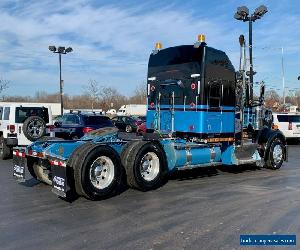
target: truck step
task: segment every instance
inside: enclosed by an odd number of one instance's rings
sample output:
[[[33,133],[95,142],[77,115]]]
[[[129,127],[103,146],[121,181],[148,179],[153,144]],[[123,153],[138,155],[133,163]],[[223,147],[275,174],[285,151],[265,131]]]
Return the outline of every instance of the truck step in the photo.
[[[247,141],[243,141],[243,145],[239,145],[235,147],[235,157],[240,161],[247,161],[251,162],[253,154],[254,154],[257,149],[257,144],[251,142],[253,141],[249,140]]]

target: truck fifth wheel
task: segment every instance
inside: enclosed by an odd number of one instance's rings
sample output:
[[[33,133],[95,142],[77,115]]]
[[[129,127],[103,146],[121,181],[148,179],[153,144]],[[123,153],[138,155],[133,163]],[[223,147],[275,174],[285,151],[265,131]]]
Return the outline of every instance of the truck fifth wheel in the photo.
[[[167,172],[220,165],[230,166],[235,165],[254,164],[271,169],[279,169],[287,158],[287,149],[285,137],[280,131],[271,129],[269,118],[269,111],[264,108],[264,85],[261,86],[261,92],[259,100],[246,100],[250,96],[245,94],[248,88],[244,69],[238,75],[227,55],[222,51],[213,48],[206,45],[203,34],[194,45],[184,45],[163,49],[160,43],[156,43],[156,48],[150,56],[148,65],[147,90],[147,116],[146,121],[147,133],[139,139],[130,140],[125,138],[114,129],[96,131],[90,138],[74,141],[39,143],[37,148],[51,165],[52,189],[56,194],[66,197],[71,190],[89,199],[97,200],[109,197],[115,194],[125,181],[130,187],[144,191],[158,188],[165,183]]]

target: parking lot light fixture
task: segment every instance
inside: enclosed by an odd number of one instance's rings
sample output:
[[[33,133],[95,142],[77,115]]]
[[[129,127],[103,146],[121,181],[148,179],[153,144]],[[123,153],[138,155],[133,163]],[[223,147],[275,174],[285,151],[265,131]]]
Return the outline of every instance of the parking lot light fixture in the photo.
[[[262,5],[255,9],[254,13],[250,15],[249,13],[249,9],[245,6],[238,7],[236,13],[234,14],[234,18],[240,21],[247,22],[249,23],[249,54],[250,60],[249,85],[249,93],[246,95],[250,97],[248,98],[247,99],[247,105],[249,106],[251,105],[250,100],[253,100],[253,77],[255,73],[254,74],[253,66],[252,45],[252,23],[259,19],[261,19],[263,15],[267,13],[268,11],[266,6]]]
[[[54,46],[49,46],[49,51],[50,51],[54,53],[58,53],[59,55],[59,79],[60,93],[61,111],[61,115],[63,115],[63,111],[64,107],[63,102],[63,85],[61,65],[61,56],[62,54],[66,54],[71,52],[74,50],[70,47],[67,48],[60,46],[57,48]]]

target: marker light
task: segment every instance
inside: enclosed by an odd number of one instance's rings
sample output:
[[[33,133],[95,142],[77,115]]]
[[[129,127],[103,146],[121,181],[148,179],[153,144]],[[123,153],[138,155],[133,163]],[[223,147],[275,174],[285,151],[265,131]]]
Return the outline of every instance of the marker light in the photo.
[[[194,90],[196,89],[196,84],[194,83],[191,84],[191,89]]]
[[[199,36],[198,34],[198,41],[202,43],[203,42],[205,42],[205,35],[204,34],[200,34]]]
[[[155,49],[157,50],[161,50],[162,48],[162,44],[159,42],[158,41],[155,45]]]

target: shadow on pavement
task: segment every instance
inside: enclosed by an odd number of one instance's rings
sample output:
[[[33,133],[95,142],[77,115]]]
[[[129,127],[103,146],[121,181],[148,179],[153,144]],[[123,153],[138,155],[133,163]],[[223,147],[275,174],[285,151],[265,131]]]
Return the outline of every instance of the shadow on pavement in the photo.
[[[41,182],[33,178],[32,178],[30,179],[29,179],[24,182],[20,182],[20,184],[26,187],[32,187],[37,185],[41,183]]]
[[[234,174],[237,174],[250,171],[256,171],[261,169],[261,168],[255,165],[243,165],[239,166],[227,166],[209,167],[201,168],[201,167],[193,169],[187,170],[180,170],[170,173],[168,180],[176,180],[180,181],[185,180],[202,178],[216,176],[222,174],[222,172]]]

